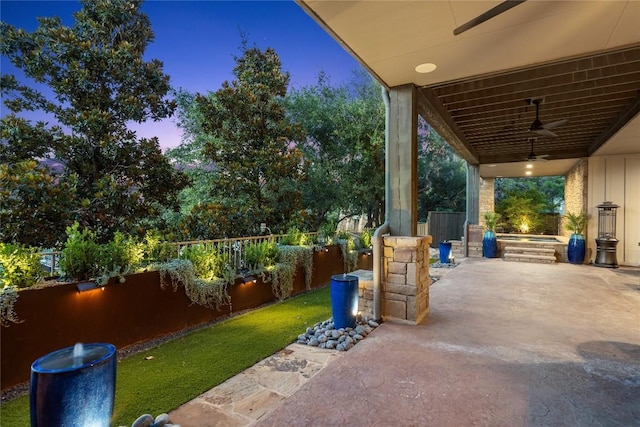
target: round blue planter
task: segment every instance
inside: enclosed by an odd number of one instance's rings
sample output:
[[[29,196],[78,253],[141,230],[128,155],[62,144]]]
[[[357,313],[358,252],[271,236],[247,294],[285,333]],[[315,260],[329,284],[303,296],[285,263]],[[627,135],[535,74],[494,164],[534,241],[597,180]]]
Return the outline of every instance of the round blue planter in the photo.
[[[334,327],[337,329],[356,326],[356,319],[358,308],[358,277],[344,274],[332,276],[330,288]]]
[[[584,263],[586,247],[586,242],[584,236],[581,234],[577,234],[573,233],[570,237],[568,244],[567,254],[569,262],[573,264],[582,264]]]
[[[483,242],[483,253],[484,257],[491,258],[495,258],[497,254],[497,238],[495,232],[489,230],[484,233]]]
[[[31,367],[30,394],[31,427],[58,426],[110,426],[115,394],[116,368],[117,362],[115,345],[103,343],[84,344],[82,353],[74,356],[74,346],[52,352],[36,360]]]
[[[449,263],[452,245],[451,242],[442,242],[440,243],[439,244],[439,257],[440,263]]]

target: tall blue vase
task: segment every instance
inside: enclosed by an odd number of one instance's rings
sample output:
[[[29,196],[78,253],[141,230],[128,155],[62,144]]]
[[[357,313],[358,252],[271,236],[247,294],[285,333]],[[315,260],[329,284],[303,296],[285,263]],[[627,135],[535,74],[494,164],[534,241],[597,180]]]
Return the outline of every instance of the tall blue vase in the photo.
[[[116,347],[106,343],[92,343],[70,347],[55,351],[40,358],[33,363],[31,369],[30,394],[31,427],[90,426],[110,426],[114,403],[117,359]]]
[[[573,264],[582,264],[584,263],[586,247],[586,242],[584,236],[581,234],[577,234],[573,233],[570,237],[568,244],[567,257],[568,255],[568,261]]]
[[[483,241],[483,253],[484,257],[491,258],[495,258],[497,254],[497,238],[495,232],[488,229],[484,234]]]

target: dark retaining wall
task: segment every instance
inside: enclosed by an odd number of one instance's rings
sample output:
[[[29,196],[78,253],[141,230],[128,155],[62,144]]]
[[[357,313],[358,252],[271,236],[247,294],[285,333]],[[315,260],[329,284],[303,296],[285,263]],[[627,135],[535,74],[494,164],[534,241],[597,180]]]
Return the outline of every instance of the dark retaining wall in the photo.
[[[225,305],[218,311],[193,304],[186,295],[183,287],[161,289],[157,271],[126,276],[126,283],[109,282],[104,288],[78,293],[75,284],[64,284],[20,291],[15,311],[22,322],[2,329],[0,337],[1,363],[1,390],[29,380],[31,364],[38,358],[52,351],[78,343],[107,342],[121,348],[169,334],[276,300],[269,283],[264,284],[259,277],[256,283],[237,283],[228,287],[232,305]],[[328,246],[329,252],[314,252],[314,271],[311,289],[329,284],[332,275],[343,273],[344,269],[339,246]],[[303,269],[298,269],[294,281],[294,295],[306,290]],[[360,255],[358,269],[371,269],[371,256]]]

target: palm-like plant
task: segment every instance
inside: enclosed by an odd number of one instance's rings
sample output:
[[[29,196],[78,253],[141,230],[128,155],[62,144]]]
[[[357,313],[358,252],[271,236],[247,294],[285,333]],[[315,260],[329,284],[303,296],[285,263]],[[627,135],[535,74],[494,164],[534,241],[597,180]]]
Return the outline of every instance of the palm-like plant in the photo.
[[[485,212],[484,217],[485,225],[488,231],[490,231],[495,232],[495,228],[500,220],[501,216],[499,213],[493,212]]]
[[[575,234],[582,234],[583,230],[588,225],[589,215],[585,212],[581,212],[578,214],[568,213],[565,215],[566,221],[565,228],[570,231],[571,231]]]

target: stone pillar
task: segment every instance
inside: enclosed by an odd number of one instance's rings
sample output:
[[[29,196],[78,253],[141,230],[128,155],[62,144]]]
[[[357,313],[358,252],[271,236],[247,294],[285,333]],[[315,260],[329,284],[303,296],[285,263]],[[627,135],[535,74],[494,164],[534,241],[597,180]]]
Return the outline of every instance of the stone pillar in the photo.
[[[483,252],[482,244],[484,229],[483,231],[483,226],[471,224],[467,226],[467,257],[483,257]]]
[[[383,239],[384,249],[383,262],[382,299],[382,320],[392,320],[415,324],[421,323],[429,313],[429,288],[431,281],[429,274],[429,247],[431,243],[431,236],[417,237],[410,237],[388,236]]]
[[[393,88],[390,92],[389,131],[389,151],[386,155],[389,161],[389,168],[387,172],[389,176],[389,227],[391,235],[404,236],[417,236],[417,230],[417,125],[418,121],[416,87],[411,84]]]
[[[479,197],[479,213],[480,219],[479,224],[485,226],[484,217],[485,212],[493,212],[495,209],[494,179],[495,178],[480,178]]]
[[[587,208],[587,200],[588,188],[587,184],[588,178],[588,164],[586,159],[582,159],[565,175],[565,189],[564,193],[565,201],[565,213],[577,214],[581,212],[586,212]],[[565,221],[563,218],[561,225],[560,235],[565,236],[571,236],[571,231],[565,229]],[[584,230],[585,238],[587,230]]]
[[[479,203],[480,195],[480,184],[479,167],[466,162],[466,220],[468,224],[479,224],[480,207]]]

